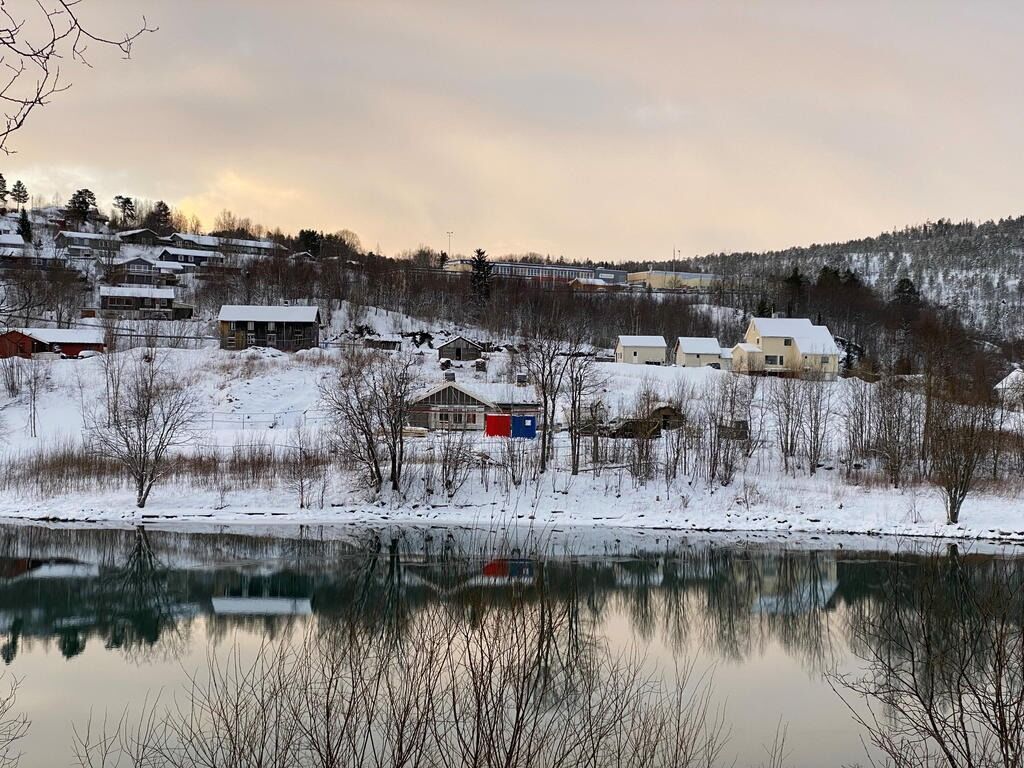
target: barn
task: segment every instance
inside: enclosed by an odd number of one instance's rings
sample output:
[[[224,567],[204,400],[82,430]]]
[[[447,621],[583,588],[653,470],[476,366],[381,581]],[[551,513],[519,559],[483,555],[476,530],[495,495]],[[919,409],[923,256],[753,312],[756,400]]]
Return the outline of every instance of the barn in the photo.
[[[0,358],[20,357],[30,358],[36,355],[58,355],[64,357],[77,357],[84,351],[104,352],[105,347],[103,330],[98,328],[55,329],[49,328],[23,328],[10,330],[0,336]]]
[[[480,344],[462,336],[456,336],[438,347],[438,351],[439,359],[448,359],[456,361],[468,361],[475,360],[480,358],[483,350]]]

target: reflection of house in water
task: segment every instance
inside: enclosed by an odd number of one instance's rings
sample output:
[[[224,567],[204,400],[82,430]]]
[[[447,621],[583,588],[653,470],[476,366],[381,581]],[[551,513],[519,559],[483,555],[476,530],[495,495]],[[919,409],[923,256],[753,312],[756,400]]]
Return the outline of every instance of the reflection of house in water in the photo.
[[[23,558],[0,558],[0,581],[7,582],[12,582],[23,579],[92,578],[98,576],[99,570],[97,565],[62,559],[42,560]]]
[[[660,587],[664,582],[664,563],[660,558],[656,560],[631,560],[615,562],[612,566],[616,585],[622,587]]]
[[[839,587],[837,562],[833,556],[816,554],[805,557],[759,557],[749,560],[739,560],[734,563],[733,575],[737,585],[746,585],[756,580],[751,609],[753,613],[771,615],[794,615],[832,608]]]
[[[496,589],[519,588],[535,585],[538,565],[533,560],[517,558],[498,558],[486,562],[481,565],[477,562],[466,562],[464,567],[452,567],[451,563],[440,569],[436,567],[406,568],[405,577],[409,586],[421,586],[442,596],[449,596],[477,589]]]
[[[213,597],[212,602],[213,613],[217,615],[250,616],[307,616],[312,614],[312,603],[308,597],[297,598],[287,597]]]

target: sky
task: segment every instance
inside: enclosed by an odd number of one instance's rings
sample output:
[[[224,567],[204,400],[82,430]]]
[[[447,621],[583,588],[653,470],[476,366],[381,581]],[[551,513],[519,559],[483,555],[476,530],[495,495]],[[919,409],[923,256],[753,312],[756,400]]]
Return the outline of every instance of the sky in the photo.
[[[446,250],[450,230],[455,254],[483,248],[493,255],[534,252],[570,259],[645,260],[843,240],[942,217],[983,219],[1022,214],[1024,111],[1019,75],[1024,69],[1024,6],[1018,2],[718,1],[498,0],[290,0],[84,0],[79,14],[99,32],[125,32],[145,17],[160,30],[139,40],[130,62],[94,48],[88,68],[65,64],[73,88],[33,115],[0,165],[9,185],[18,177],[45,199],[89,186],[106,208],[115,194],[165,200],[210,225],[223,208],[291,233],[302,227],[356,231],[365,245],[391,255],[423,245]]]

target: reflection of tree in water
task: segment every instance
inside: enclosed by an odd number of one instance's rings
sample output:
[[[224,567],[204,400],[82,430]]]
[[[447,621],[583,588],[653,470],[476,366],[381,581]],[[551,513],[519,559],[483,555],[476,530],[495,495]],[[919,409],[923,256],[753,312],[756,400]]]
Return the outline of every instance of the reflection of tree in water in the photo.
[[[852,708],[873,746],[897,765],[913,768],[935,766],[1020,768],[1024,761],[1024,559],[964,557],[951,545],[943,557],[894,557],[875,577],[880,599],[860,601],[850,615],[851,648],[864,665],[863,673],[831,677],[835,687],[851,704],[866,704],[868,710]]]
[[[135,529],[133,541],[122,566],[107,573],[104,578],[110,589],[114,604],[106,641],[108,648],[122,649],[126,654],[139,660],[150,657],[157,650],[164,658],[179,658],[187,643],[187,637],[180,619],[181,607],[169,584],[170,571],[156,556],[146,530],[140,526]],[[69,650],[76,646],[69,641]]]

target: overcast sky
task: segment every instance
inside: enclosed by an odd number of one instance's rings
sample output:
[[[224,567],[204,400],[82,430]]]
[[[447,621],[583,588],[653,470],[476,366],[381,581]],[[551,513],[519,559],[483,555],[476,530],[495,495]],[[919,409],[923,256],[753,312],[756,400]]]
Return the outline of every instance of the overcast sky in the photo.
[[[491,255],[532,251],[570,258],[665,258],[724,250],[762,249],[854,237],[939,217],[987,219],[1022,213],[1024,8],[1019,2],[794,2],[542,0],[361,0],[87,0],[80,10],[105,31],[125,31],[144,13],[161,29],[138,43],[132,62],[96,54],[92,70],[68,67],[74,89],[55,98],[13,141],[17,154],[1,162],[8,183],[22,177],[34,193],[66,195],[81,185],[93,188],[106,208],[114,194],[165,199],[210,223],[223,207],[284,230],[352,228],[370,246],[390,254],[422,244],[444,249],[451,229],[456,253],[483,246]]]

